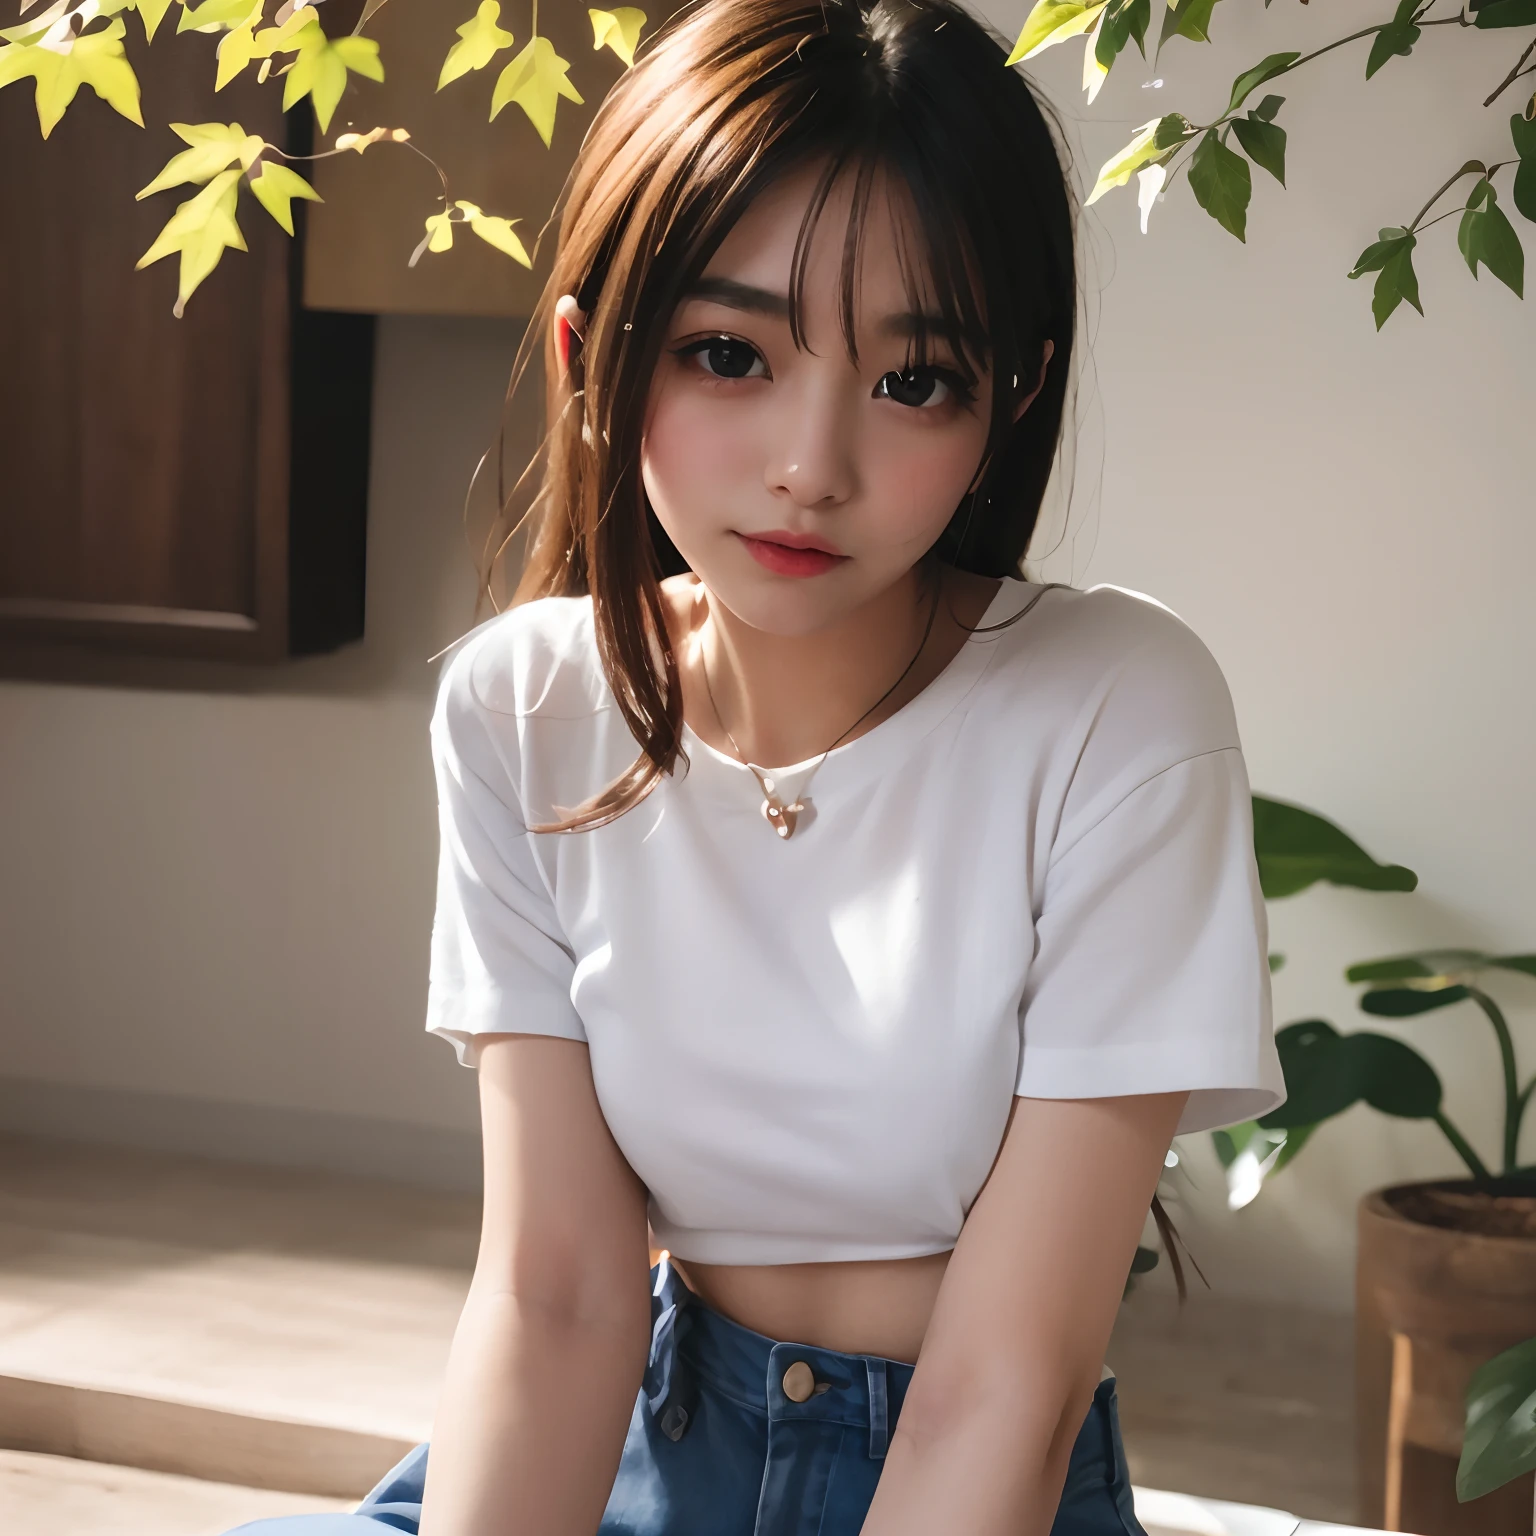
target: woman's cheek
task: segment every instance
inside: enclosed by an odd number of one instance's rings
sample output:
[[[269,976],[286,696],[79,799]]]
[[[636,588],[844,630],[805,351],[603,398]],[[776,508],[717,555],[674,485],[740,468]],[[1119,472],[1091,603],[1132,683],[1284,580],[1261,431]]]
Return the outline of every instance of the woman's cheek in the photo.
[[[980,461],[984,445],[984,432],[935,431],[923,425],[904,425],[904,429],[886,434],[867,471],[866,484],[872,505],[886,508],[893,533],[900,529],[902,543],[913,542],[926,547],[941,533],[964,498]]]
[[[699,525],[704,518],[717,522],[724,509],[720,494],[743,473],[744,448],[740,423],[731,421],[732,412],[720,410],[720,402],[700,398],[701,393],[682,386],[660,391],[649,413],[642,450],[642,471],[646,489],[659,516],[690,531],[711,531]]]

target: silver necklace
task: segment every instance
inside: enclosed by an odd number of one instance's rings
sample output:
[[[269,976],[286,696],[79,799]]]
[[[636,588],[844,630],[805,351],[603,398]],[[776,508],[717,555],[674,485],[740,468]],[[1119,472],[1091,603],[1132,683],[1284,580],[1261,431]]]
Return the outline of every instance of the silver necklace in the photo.
[[[725,723],[714,699],[704,652],[700,649],[700,661],[707,694],[714,715],[738,759],[753,774],[763,795],[761,813],[782,840],[793,836],[799,814],[806,808],[803,797],[810,780],[833,750],[891,696],[910,673],[925,649],[936,617],[939,597],[935,590],[924,632],[916,652],[893,684],[823,751],[801,783],[792,803],[786,804],[777,792],[776,782],[748,760]]]

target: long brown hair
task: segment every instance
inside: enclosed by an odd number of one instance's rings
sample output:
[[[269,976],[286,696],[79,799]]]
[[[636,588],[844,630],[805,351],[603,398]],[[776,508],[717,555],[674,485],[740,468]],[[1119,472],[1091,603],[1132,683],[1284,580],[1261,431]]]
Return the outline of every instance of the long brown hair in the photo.
[[[584,141],[567,186],[554,265],[518,360],[543,343],[548,425],[524,571],[512,600],[591,594],[600,664],[640,753],[628,771],[564,819],[531,830],[572,832],[604,825],[644,798],[681,756],[682,696],[659,582],[687,568],[647,505],[639,468],[647,393],[671,313],[755,195],[787,171],[812,164],[823,168],[797,243],[790,297],[791,335],[803,346],[801,289],[813,228],[835,183],[850,177],[854,204],[844,248],[840,317],[851,357],[860,235],[877,173],[905,197],[918,250],[901,253],[914,312],[930,313],[964,369],[996,379],[983,478],[957,509],[931,554],[962,570],[995,577],[1017,572],[1032,534],[1058,445],[1073,351],[1076,305],[1073,204],[1057,143],[1025,78],[1003,66],[1004,43],[951,0],[703,0],[675,14],[604,101]],[[578,357],[564,373],[554,350],[553,303],[571,293],[587,316]],[[1045,340],[1055,343],[1040,393],[1016,424],[1015,403],[1040,377]],[[931,337],[913,338],[913,363],[924,362]]]

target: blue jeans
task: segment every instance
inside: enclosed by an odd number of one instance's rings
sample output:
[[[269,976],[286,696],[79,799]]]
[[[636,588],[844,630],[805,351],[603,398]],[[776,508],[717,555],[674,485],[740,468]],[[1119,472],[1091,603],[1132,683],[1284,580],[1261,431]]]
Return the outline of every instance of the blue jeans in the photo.
[[[894,1360],[774,1341],[727,1319],[691,1292],[665,1257],[652,1271],[650,1356],[598,1536],[857,1536],[865,1518],[914,1368]],[[1146,1536],[1134,1515],[1129,1477],[1120,1437],[1113,1378],[1101,1381],[1074,1446],[1051,1536]],[[391,1471],[353,1513],[287,1517],[241,1525],[238,1536],[382,1536],[391,1531],[417,1533],[428,1450],[422,1444]],[[798,1361],[809,1367],[815,1384],[802,1402],[785,1395],[785,1373]],[[800,1371],[791,1388],[809,1383]]]

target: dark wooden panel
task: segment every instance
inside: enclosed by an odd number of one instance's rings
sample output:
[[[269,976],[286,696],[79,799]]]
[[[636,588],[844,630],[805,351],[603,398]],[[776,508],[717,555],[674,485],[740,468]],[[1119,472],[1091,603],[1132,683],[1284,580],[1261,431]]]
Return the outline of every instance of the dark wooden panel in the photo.
[[[133,196],[181,146],[165,122],[235,121],[280,143],[285,131],[277,93],[245,79],[213,94],[213,38],[164,35],[149,49],[130,14],[126,43],[143,85],[147,131],[133,126],[84,89],[46,143],[40,140],[28,82],[0,90],[0,206],[29,212],[0,245],[0,285],[9,300],[0,313],[0,451],[5,470],[0,536],[0,621],[7,631],[97,639],[136,629],[174,649],[231,655],[281,655],[287,647],[288,394],[292,243],[253,202],[240,215],[249,252],[229,252],[176,321],[177,257],[139,274],[132,269],[188,188],[135,203]]]

